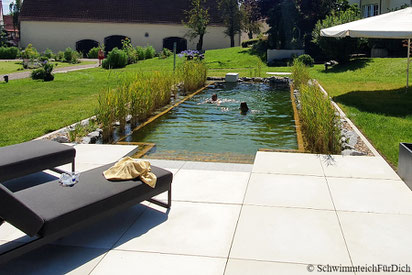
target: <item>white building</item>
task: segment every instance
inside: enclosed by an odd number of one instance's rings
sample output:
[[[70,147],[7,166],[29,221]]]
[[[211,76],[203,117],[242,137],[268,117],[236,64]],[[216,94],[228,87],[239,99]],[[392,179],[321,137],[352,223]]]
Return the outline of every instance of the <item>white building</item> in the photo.
[[[357,4],[361,9],[361,10],[363,17],[368,17],[377,15],[389,12],[400,8],[405,5],[412,6],[412,0],[349,0],[350,5],[351,4]]]
[[[182,23],[185,18],[185,11],[190,9],[190,0],[86,0],[24,0],[21,15],[21,47],[25,47],[30,43],[41,52],[48,48],[56,52],[69,47],[85,52],[99,44],[104,44],[107,50],[117,47],[121,47],[121,40],[128,36],[134,46],[141,46],[152,45],[158,52],[163,48],[172,48],[175,41],[178,46],[178,51],[189,49],[196,49],[197,39],[191,41],[184,38],[188,30]],[[230,47],[230,39],[224,33],[225,28],[220,21],[216,0],[208,0],[206,4],[209,8],[210,24],[207,29],[207,33],[204,38],[203,50]],[[240,35],[235,38],[237,47],[240,43]]]

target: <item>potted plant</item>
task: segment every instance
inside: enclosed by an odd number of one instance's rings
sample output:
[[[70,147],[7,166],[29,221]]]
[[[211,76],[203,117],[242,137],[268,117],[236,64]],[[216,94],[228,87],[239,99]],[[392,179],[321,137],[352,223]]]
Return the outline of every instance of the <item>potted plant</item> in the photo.
[[[412,190],[412,143],[400,143],[399,148],[398,172],[399,176],[403,179],[410,189]]]

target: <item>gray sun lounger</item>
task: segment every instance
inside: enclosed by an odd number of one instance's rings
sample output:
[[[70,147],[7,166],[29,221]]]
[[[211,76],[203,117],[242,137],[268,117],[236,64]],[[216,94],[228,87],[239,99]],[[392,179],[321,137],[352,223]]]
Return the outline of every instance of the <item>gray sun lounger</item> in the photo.
[[[37,140],[0,148],[0,183],[5,181],[48,169],[58,172],[63,172],[55,167],[57,167],[68,163],[72,163],[72,172],[75,168],[75,156],[76,152],[73,147],[55,142],[46,140]]]
[[[166,208],[171,208],[171,185],[173,177],[172,173],[163,169],[152,166],[152,171],[157,177],[156,187],[152,188],[139,180],[119,181],[109,181],[104,178],[103,172],[115,164],[113,163],[82,173],[78,183],[72,187],[64,187],[60,185],[58,179],[24,189],[20,189],[14,192],[7,188],[7,183],[0,184],[0,225],[4,220],[35,239],[27,243],[19,244],[13,242],[0,246],[0,264],[7,262],[32,250],[61,238],[82,228],[144,201],[148,201]],[[168,192],[168,199],[166,203],[152,198],[164,192]]]

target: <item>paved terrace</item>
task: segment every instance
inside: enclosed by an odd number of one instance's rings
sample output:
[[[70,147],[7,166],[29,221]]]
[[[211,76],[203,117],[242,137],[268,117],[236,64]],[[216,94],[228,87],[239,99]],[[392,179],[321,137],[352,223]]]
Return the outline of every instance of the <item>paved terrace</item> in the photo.
[[[412,264],[412,193],[383,159],[379,157],[333,157],[305,154],[258,152],[254,165],[206,163],[152,160],[152,164],[168,169],[174,173],[173,192],[173,204],[170,212],[146,202],[116,216],[17,259],[0,268],[0,273],[11,274],[60,274],[64,273],[81,274],[226,274],[234,275],[253,274],[308,274],[307,264],[353,265],[378,264]],[[79,170],[84,171],[116,160],[133,150],[133,146],[105,145],[78,145],[77,165]],[[27,241],[23,234],[8,224],[0,227],[0,242],[17,241]]]

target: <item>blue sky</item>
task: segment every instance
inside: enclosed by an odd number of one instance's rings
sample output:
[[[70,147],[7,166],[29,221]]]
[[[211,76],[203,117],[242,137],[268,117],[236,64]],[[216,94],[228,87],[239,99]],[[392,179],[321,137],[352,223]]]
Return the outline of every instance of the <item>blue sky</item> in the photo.
[[[14,0],[2,0],[3,4],[3,8],[4,14],[8,14],[9,12],[9,7],[10,3]]]

